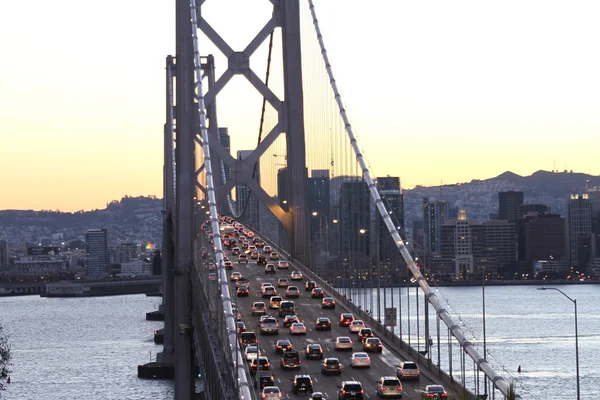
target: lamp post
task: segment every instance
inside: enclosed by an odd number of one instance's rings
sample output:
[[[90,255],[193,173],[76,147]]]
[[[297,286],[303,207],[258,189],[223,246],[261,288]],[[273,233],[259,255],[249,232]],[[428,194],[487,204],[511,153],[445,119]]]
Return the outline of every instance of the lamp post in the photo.
[[[542,287],[537,290],[554,290],[560,293],[574,304],[575,322],[575,329],[576,351],[576,368],[577,390],[577,400],[580,400],[580,385],[579,364],[578,341],[578,335],[577,312],[577,300],[570,297],[558,288],[550,288]]]

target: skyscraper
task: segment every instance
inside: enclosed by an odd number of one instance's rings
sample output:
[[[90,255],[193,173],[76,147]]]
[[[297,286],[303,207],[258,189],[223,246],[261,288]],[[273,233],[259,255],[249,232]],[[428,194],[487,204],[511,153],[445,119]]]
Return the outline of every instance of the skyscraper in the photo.
[[[97,277],[105,275],[108,271],[109,263],[109,256],[107,236],[107,229],[89,229],[86,234],[86,246],[87,268],[87,275],[90,277]]]
[[[381,177],[377,178],[377,182],[379,193],[395,227],[400,231],[404,231],[404,207],[403,194],[401,190],[400,181],[399,177],[391,177]],[[390,260],[394,262],[398,261],[402,258],[393,239],[389,233],[388,229],[385,225],[379,212],[376,208],[376,225],[378,228],[377,232],[379,239],[375,245],[379,245],[379,260]]]
[[[327,227],[330,222],[330,182],[328,170],[312,170],[311,178],[308,178],[308,199],[309,209],[312,214],[317,214],[310,216],[310,234],[311,240],[318,240],[322,242],[329,238],[325,238]]]
[[[366,256],[370,254],[369,248],[370,208],[370,194],[367,183],[360,178],[356,178],[356,180],[343,182],[341,186],[340,201],[340,216],[341,244],[340,248],[343,255]]]
[[[225,128],[220,128],[218,129],[219,135],[219,141],[222,146],[229,152],[231,151],[230,148],[230,136],[228,133],[228,128],[224,127]],[[225,178],[225,183],[230,177],[230,168],[228,164],[223,163],[223,166]]]
[[[591,248],[592,215],[591,202],[587,194],[572,194],[567,202],[567,222],[568,250],[570,266],[580,268],[584,268],[589,259],[589,253],[586,254],[585,248]]]
[[[539,261],[562,261],[566,264],[567,253],[566,250],[566,228],[565,219],[559,215],[542,213],[540,214],[531,213],[519,221],[519,259],[522,266],[522,273],[532,273],[534,264]]]
[[[449,213],[449,206],[446,202],[440,201],[431,201],[427,198],[423,198],[423,221],[424,245],[426,254],[440,253],[441,247],[441,226],[445,223]]]
[[[519,191],[508,191],[504,192],[499,192],[499,220],[506,220],[510,222],[517,223],[519,216],[519,208],[523,203],[524,197],[523,192]]]
[[[259,201],[256,195],[253,194],[247,186],[242,184],[243,185],[236,185],[236,201],[238,209],[237,212],[240,213],[244,210],[244,215],[240,218],[244,222],[255,228],[255,229],[259,227]],[[237,160],[245,160],[253,151],[251,150],[239,150],[237,153]],[[260,184],[260,168],[258,164],[254,174],[254,180]]]

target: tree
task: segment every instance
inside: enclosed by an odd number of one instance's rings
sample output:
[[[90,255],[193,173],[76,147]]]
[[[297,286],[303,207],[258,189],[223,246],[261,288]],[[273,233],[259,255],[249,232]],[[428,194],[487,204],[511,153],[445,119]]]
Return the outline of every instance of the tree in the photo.
[[[2,325],[0,325],[0,392],[6,389],[4,384],[9,377],[11,372],[10,366],[12,366],[11,359],[11,350],[10,345],[7,338],[4,334]]]

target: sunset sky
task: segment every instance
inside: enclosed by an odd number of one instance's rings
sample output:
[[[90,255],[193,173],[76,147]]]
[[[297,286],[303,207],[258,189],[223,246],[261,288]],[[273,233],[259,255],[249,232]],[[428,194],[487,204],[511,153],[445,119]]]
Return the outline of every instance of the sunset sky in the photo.
[[[509,0],[500,2],[468,1],[314,0],[337,81],[374,174],[401,176],[404,188],[489,178],[508,170],[524,175],[553,167],[600,175],[600,54],[598,50],[600,1]],[[162,136],[164,119],[164,57],[175,52],[174,0],[138,2],[114,0],[90,3],[72,0],[3,1],[0,7],[0,160],[0,209],[57,209],[71,211],[103,208],[107,202],[127,195],[162,195]],[[207,0],[205,16],[238,51],[251,39],[239,30],[257,31],[270,15],[269,0]],[[235,150],[254,147],[258,108],[240,109],[229,129],[235,132]],[[246,95],[242,91],[219,102],[244,101]]]

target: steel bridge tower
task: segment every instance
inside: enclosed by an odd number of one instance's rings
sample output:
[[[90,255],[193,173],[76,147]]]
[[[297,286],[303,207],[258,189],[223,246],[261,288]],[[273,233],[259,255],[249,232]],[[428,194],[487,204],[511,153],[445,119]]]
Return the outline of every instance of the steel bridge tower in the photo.
[[[229,166],[231,178],[225,183],[220,173],[213,175],[219,207],[227,204],[227,196],[236,185],[246,185],[280,222],[290,238],[292,257],[308,265],[309,261],[309,214],[307,196],[307,178],[304,121],[299,0],[270,0],[273,4],[273,12],[271,18],[242,51],[235,51],[227,43],[210,25],[202,16],[202,5],[205,0],[199,0],[197,11],[198,27],[225,56],[228,61],[227,70],[217,79],[214,75],[213,57],[208,56],[204,74],[208,77],[209,88],[204,98],[207,111],[208,127],[213,171],[221,171],[221,162]],[[246,159],[236,160],[218,141],[218,125],[216,119],[216,97],[235,74],[244,76],[257,91],[271,104],[278,114],[278,122],[252,153]],[[254,167],[260,158],[282,133],[286,134],[287,180],[287,189],[288,212],[275,202],[253,178]],[[250,57],[277,27],[281,28],[282,36],[283,71],[284,83],[284,99],[279,99],[250,67]],[[228,208],[219,210],[224,213],[230,212]]]

